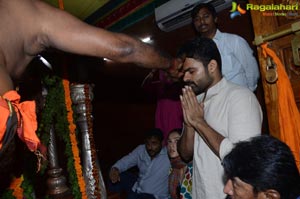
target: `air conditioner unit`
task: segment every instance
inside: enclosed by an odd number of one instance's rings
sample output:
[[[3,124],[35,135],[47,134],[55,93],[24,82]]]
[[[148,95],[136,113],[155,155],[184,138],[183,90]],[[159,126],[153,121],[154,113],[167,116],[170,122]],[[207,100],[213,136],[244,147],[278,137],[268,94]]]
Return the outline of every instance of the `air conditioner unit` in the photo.
[[[202,3],[211,3],[215,8],[217,12],[229,7],[231,4],[232,0],[171,0],[167,2],[156,8],[155,9],[155,19],[158,26],[162,31],[169,32],[176,29],[188,24],[192,22],[191,16],[191,12],[192,10],[197,4]]]

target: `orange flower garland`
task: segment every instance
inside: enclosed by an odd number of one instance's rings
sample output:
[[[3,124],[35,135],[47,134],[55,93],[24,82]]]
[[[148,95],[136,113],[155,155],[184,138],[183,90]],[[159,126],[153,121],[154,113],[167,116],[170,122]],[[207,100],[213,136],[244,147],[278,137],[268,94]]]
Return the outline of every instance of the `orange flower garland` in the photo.
[[[70,92],[69,81],[65,79],[63,79],[63,83],[65,94],[65,101],[67,112],[67,117],[69,124],[70,136],[70,140],[72,147],[72,151],[74,159],[74,165],[78,181],[78,183],[80,190],[83,199],[87,199],[86,191],[86,187],[85,182],[83,176],[80,158],[79,155],[79,150],[77,144],[76,133],[75,135],[76,125],[74,124],[73,117],[72,102],[70,96]]]
[[[23,199],[23,189],[21,188],[21,184],[22,184],[24,177],[23,179],[23,175],[20,175],[22,176],[18,178],[14,178],[14,179],[11,183],[9,189],[13,190],[13,191],[12,195],[17,199]]]

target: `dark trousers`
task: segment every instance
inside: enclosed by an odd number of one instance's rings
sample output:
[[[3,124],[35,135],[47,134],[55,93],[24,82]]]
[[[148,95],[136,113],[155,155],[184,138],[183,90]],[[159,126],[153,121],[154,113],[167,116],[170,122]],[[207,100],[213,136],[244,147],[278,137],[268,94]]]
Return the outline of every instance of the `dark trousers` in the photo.
[[[120,181],[116,183],[112,183],[110,180],[108,183],[108,190],[112,192],[119,193],[122,195],[125,193],[127,199],[154,199],[156,198],[152,195],[147,193],[137,193],[132,191],[132,188],[137,179],[137,176],[131,172],[127,171],[120,173]]]
[[[124,172],[120,173],[120,181],[115,183],[113,183],[109,180],[107,184],[108,185],[108,189],[109,191],[122,194],[122,193],[126,193],[127,196],[128,194],[128,193],[132,192],[132,188],[138,177],[131,172],[127,171]]]
[[[144,193],[137,193],[132,191],[128,194],[127,199],[155,199],[155,198],[152,194]]]

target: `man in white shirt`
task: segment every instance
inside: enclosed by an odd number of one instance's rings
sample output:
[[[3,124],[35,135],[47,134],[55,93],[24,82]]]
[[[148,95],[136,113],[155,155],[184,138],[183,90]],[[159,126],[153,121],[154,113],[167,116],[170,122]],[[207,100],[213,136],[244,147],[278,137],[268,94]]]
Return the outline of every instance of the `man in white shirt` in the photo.
[[[195,7],[192,11],[193,26],[198,34],[202,37],[213,39],[217,46],[221,55],[222,59],[222,73],[224,77],[228,80],[232,82],[248,88],[253,91],[255,91],[259,77],[259,70],[256,59],[254,58],[252,50],[249,46],[247,42],[241,37],[237,35],[228,33],[223,33],[217,29],[217,14],[215,8],[210,4],[205,3],[201,3]]]
[[[179,52],[184,59],[183,70],[184,75],[183,79],[186,85],[183,89],[183,94],[180,96],[183,110],[184,120],[184,131],[179,143],[178,149],[182,158],[187,161],[193,159],[193,178],[192,199],[223,199],[227,196],[223,193],[224,181],[224,171],[221,164],[221,160],[233,147],[236,142],[261,134],[262,114],[261,108],[254,94],[247,88],[231,83],[222,77],[221,68],[222,68],[221,57],[217,47],[213,40],[204,37],[200,37],[186,43]]]

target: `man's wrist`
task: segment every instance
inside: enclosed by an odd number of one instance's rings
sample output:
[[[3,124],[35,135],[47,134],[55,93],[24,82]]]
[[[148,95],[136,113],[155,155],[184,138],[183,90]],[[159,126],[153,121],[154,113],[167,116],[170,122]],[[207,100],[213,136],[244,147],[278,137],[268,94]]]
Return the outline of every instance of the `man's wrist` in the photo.
[[[112,166],[111,171],[118,171],[119,173],[119,169],[117,167],[113,167]]]
[[[193,128],[193,126],[188,124],[184,123],[184,128],[186,129]]]

